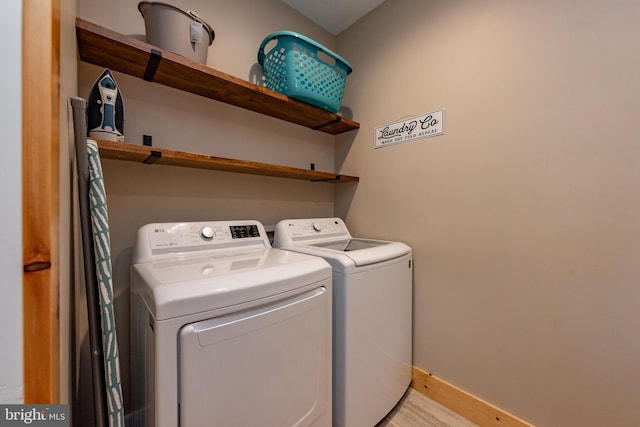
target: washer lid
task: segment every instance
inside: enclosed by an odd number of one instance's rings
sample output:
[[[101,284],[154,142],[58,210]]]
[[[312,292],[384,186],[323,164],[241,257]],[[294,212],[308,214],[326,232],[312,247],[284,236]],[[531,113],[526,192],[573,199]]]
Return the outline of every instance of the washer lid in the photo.
[[[411,249],[408,245],[398,242],[356,238],[352,237],[342,219],[335,218],[290,219],[283,220],[276,224],[275,231],[275,246],[296,251],[301,251],[308,254],[324,257],[336,269],[344,269],[351,266],[359,267],[390,260],[411,253]]]
[[[325,242],[309,245],[311,246],[322,247],[331,249],[339,251],[347,252],[372,248],[384,245],[390,244],[392,242],[374,240],[353,238],[353,239],[334,241]]]
[[[303,254],[277,249],[268,248],[260,250],[241,250],[201,255],[183,256],[151,262],[140,263],[132,265],[132,285],[138,289],[157,321],[218,309],[268,297],[316,283],[331,277],[331,267],[322,259]]]
[[[352,238],[353,239],[321,242],[300,246],[309,249],[304,252],[328,258],[333,258],[346,256],[358,267],[364,266],[386,261],[403,256],[411,252],[411,248],[403,243],[368,239]],[[294,245],[291,249],[296,250]],[[335,262],[330,264],[335,266]]]

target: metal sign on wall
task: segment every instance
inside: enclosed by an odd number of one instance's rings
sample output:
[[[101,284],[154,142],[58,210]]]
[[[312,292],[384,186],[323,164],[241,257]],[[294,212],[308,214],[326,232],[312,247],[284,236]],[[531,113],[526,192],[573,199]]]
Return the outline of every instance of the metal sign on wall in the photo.
[[[374,135],[374,146],[376,149],[395,144],[423,138],[436,136],[444,134],[445,130],[445,109],[440,110],[409,118],[375,128]]]

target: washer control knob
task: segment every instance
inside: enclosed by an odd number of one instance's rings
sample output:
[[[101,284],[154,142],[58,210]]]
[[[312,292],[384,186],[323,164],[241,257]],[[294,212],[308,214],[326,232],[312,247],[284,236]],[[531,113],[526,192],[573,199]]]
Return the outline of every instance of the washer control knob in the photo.
[[[322,229],[318,224],[314,223],[312,225],[313,230],[317,232],[320,232]]]
[[[208,241],[213,239],[215,233],[213,228],[208,226],[204,226],[200,231],[200,237],[204,240]]]

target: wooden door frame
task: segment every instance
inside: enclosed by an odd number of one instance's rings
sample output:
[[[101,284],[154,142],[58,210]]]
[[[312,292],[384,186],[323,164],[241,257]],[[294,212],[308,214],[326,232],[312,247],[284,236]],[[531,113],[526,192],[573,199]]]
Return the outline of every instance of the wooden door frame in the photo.
[[[59,258],[59,175],[60,109],[59,105],[60,55],[60,0],[23,0],[22,33],[22,168],[23,244],[23,321],[24,403],[60,403]]]

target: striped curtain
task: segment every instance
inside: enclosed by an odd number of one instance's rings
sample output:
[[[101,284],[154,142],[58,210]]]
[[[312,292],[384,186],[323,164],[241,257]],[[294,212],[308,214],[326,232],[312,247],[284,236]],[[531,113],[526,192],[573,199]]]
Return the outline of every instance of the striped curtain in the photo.
[[[89,182],[90,205],[97,279],[98,279],[103,346],[105,381],[107,400],[109,427],[125,427],[123,402],[121,384],[119,364],[119,354],[114,313],[114,299],[112,279],[111,251],[106,196],[99,153],[96,142],[88,139],[87,144],[90,177]]]

